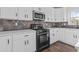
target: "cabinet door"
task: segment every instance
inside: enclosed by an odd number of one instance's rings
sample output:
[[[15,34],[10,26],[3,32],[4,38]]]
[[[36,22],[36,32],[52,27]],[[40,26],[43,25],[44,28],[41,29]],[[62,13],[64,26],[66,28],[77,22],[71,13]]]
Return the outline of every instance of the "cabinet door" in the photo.
[[[35,34],[31,35],[30,34],[27,38],[26,36],[26,44],[27,42],[26,48],[26,52],[34,52],[36,49],[36,38]]]
[[[55,22],[55,19],[54,19],[54,8],[51,8],[51,11],[50,12],[51,12],[51,20],[52,22]],[[52,12],[51,12],[52,11]]]
[[[45,9],[45,13],[46,13],[45,17],[46,17],[45,21],[48,22],[53,22],[51,21],[52,17],[52,12],[51,14],[52,8],[48,7],[46,8]]]
[[[67,9],[67,8],[68,7],[64,8],[64,21],[67,22],[68,22],[68,17],[69,17],[68,13],[69,13]]]
[[[55,35],[54,30],[50,30],[50,44],[54,43],[55,41]]]
[[[58,38],[60,39],[57,39],[61,41],[64,40],[65,35],[64,32],[65,29],[63,28],[59,28],[58,31],[59,33]]]
[[[25,50],[26,40],[25,42],[24,38],[18,38],[20,39],[16,38],[18,39],[13,40],[13,51],[16,52],[24,52]]]
[[[74,42],[74,46],[79,40],[79,30],[78,29],[74,29],[74,34],[75,36],[73,42]]]
[[[54,8],[54,13],[55,21],[58,22],[63,22],[64,16],[64,9],[62,8]]]
[[[27,12],[26,16],[28,21],[34,20],[33,19],[33,14],[32,16],[33,8],[34,7],[27,7],[27,11],[25,12]]]
[[[64,39],[62,39],[62,41],[68,44],[73,45],[74,45],[75,42],[73,41],[75,38],[75,34],[73,30],[74,29],[65,29],[64,34]]]
[[[58,39],[58,34],[56,29],[54,28],[50,30],[50,44],[51,44],[57,41]]]
[[[8,52],[12,51],[12,38],[9,36],[4,36],[0,37],[0,51],[3,52]]]
[[[19,7],[18,10],[18,19],[21,20],[25,20],[25,15],[26,11],[25,7]]]
[[[17,8],[13,7],[2,7],[1,10],[1,18],[5,19],[14,20],[18,18],[16,16]]]

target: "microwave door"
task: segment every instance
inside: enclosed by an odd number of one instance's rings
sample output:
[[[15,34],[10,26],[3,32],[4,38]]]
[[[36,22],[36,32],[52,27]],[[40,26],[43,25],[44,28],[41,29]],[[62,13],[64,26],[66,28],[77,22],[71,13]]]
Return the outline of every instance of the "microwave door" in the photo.
[[[39,14],[37,13],[34,14],[34,19],[36,20],[40,19]]]
[[[45,15],[43,14],[41,14],[40,19],[40,20],[44,20],[45,19]]]

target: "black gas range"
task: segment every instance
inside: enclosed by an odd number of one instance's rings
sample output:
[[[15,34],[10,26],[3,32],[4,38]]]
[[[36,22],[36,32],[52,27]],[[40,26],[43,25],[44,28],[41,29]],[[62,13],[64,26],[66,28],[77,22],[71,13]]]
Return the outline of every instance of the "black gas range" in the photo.
[[[38,24],[36,25],[35,24],[33,25],[32,26],[33,31],[34,30],[36,30],[36,50],[37,52],[41,51],[45,48],[50,46],[49,31],[48,29],[45,29],[39,25]],[[38,26],[36,27],[33,27],[34,26],[35,25],[35,26]]]

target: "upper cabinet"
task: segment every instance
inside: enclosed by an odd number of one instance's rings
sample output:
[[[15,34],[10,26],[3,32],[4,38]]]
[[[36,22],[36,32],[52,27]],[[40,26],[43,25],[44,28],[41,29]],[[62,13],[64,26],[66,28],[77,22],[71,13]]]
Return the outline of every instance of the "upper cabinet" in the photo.
[[[64,8],[61,7],[59,8],[60,7],[56,8],[58,7],[54,8],[54,21],[57,22],[64,22]],[[52,14],[52,16],[53,16],[53,15]]]
[[[58,7],[48,7],[46,8],[45,9],[45,13],[46,17],[45,21],[48,22],[67,22],[67,17],[66,19],[67,15],[67,11],[66,8],[60,7],[56,8]]]
[[[20,7],[16,9],[19,10],[17,12],[18,16],[18,20],[25,20],[27,16],[26,13],[26,8],[24,8]]]
[[[33,20],[33,14],[32,16],[33,11],[33,7],[29,7],[27,8],[27,12],[28,16],[27,14],[27,20],[31,20],[29,21]]]
[[[12,20],[30,20],[28,21],[33,20],[32,18],[32,14],[33,8],[29,7],[25,8],[27,7],[3,7],[1,8],[0,9],[0,17],[1,19]]]
[[[1,7],[0,10],[1,13],[0,16],[1,19],[9,19],[9,20],[13,19],[17,19],[17,8],[9,7]]]
[[[71,16],[70,13],[71,15],[69,8],[65,8],[61,7],[57,8],[58,7],[1,7],[0,10],[0,19],[11,20],[25,20],[32,21],[33,19],[33,15],[32,14],[33,10],[40,12],[43,12],[45,15],[45,22],[63,22],[67,21],[70,17]]]
[[[45,22],[52,22],[53,19],[52,14],[52,8],[50,7],[46,7],[44,8],[45,10]]]
[[[32,18],[32,14],[33,8],[31,7],[26,7],[28,8],[24,7],[19,7],[18,10],[18,20],[29,20],[27,21],[34,20]]]
[[[9,35],[1,34],[0,37],[0,52],[11,52],[12,50],[12,37]]]

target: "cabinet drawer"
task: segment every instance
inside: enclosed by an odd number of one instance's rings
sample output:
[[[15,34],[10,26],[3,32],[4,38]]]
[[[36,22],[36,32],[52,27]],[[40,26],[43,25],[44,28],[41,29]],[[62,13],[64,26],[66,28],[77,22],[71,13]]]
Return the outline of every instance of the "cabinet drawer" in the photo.
[[[14,41],[17,37],[18,39],[21,38],[19,39],[24,38],[31,37],[35,37],[37,36],[33,33],[29,34],[28,33],[26,34],[20,34],[16,35],[16,34],[13,35]]]
[[[7,40],[12,37],[9,36],[0,36],[0,39],[7,39]]]

